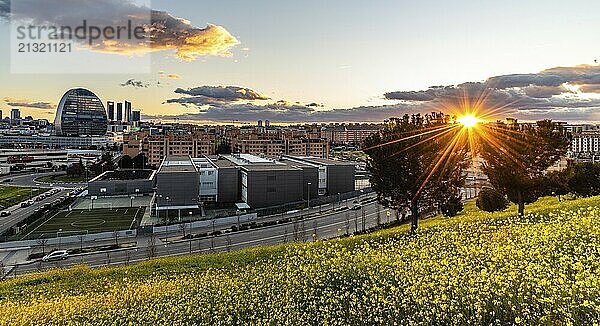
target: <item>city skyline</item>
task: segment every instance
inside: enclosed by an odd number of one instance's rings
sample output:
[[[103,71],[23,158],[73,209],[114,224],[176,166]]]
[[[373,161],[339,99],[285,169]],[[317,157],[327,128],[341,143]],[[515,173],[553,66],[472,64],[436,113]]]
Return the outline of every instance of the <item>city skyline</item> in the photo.
[[[152,8],[163,17],[173,18],[205,40],[213,41],[210,46],[159,48],[126,57],[134,64],[144,58],[151,57],[151,74],[10,74],[10,51],[4,51],[0,65],[0,108],[4,113],[18,107],[26,115],[53,120],[60,97],[71,88],[84,87],[94,91],[104,102],[129,100],[145,117],[202,122],[219,122],[269,120],[276,122],[377,121],[400,114],[442,110],[447,113],[460,112],[485,97],[486,103],[482,110],[494,110],[497,117],[513,116],[527,121],[548,118],[575,122],[600,120],[600,67],[595,60],[600,59],[600,45],[593,41],[598,25],[593,13],[600,5],[591,1],[579,1],[577,5],[549,4],[538,1],[501,6],[471,2],[453,4],[441,2],[417,3],[378,1],[366,4],[357,1],[302,4],[283,4],[275,1],[206,3],[187,1],[152,1]],[[10,25],[6,18],[0,25],[0,43],[9,44]],[[112,0],[101,0],[98,5],[121,6]],[[8,1],[0,1],[0,12],[7,14]]]

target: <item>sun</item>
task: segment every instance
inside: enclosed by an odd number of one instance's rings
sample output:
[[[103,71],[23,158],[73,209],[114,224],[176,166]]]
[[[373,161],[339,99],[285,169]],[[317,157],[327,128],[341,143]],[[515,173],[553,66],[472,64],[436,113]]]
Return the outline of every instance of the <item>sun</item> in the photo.
[[[457,122],[461,124],[466,128],[472,128],[476,126],[477,124],[481,122],[481,120],[475,116],[471,114],[467,114],[469,115],[465,115],[458,117]]]

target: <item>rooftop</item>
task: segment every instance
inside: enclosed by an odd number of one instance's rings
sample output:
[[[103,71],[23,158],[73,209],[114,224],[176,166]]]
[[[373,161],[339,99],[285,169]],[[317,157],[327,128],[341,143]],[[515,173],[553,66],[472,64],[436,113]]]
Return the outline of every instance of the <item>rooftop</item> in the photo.
[[[119,170],[115,171],[108,171],[104,173],[93,181],[103,181],[124,180],[145,180],[151,178],[153,174],[153,170]]]
[[[184,157],[170,156],[165,158],[159,168],[158,173],[170,173],[191,172],[197,172],[196,165],[192,161],[190,157]]]

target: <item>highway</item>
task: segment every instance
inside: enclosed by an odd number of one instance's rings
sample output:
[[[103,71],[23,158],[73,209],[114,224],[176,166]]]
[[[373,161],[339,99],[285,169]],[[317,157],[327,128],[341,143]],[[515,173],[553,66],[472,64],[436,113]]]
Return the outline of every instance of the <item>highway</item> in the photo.
[[[0,234],[3,233],[14,225],[20,222],[25,219],[32,214],[37,209],[44,205],[44,204],[51,203],[59,198],[59,197],[64,196],[70,191],[66,189],[62,189],[61,191],[42,200],[34,202],[34,204],[28,207],[21,208],[20,203],[6,210],[11,211],[11,215],[4,217],[0,217]]]
[[[81,255],[74,255],[63,261],[49,262],[43,262],[39,260],[12,268],[10,276],[46,270],[54,268],[65,268],[77,265],[86,265],[93,268],[107,266],[124,265],[144,261],[154,257],[178,256],[180,255],[231,251],[250,247],[272,245],[292,242],[313,241],[317,239],[327,239],[341,236],[346,233],[351,234],[363,230],[363,221],[362,216],[364,210],[364,228],[368,229],[377,225],[379,215],[379,222],[384,223],[394,218],[395,212],[390,212],[389,218],[385,209],[373,202],[363,205],[361,210],[346,210],[338,212],[324,212],[318,215],[318,209],[313,209],[311,216],[304,219],[275,225],[236,232],[230,232],[219,235],[190,240],[183,240],[181,234],[146,236],[138,236],[137,245],[129,248],[112,251]],[[194,234],[206,230],[194,230]]]

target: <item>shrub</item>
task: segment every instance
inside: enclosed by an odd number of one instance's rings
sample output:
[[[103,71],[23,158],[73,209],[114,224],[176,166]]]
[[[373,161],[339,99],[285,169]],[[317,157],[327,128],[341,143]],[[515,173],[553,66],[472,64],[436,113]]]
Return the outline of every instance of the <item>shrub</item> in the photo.
[[[504,195],[494,189],[488,188],[484,188],[479,194],[476,201],[476,205],[479,209],[487,212],[491,212],[502,211],[508,207],[508,202]]]
[[[443,203],[440,206],[440,210],[444,216],[448,217],[452,217],[456,216],[459,212],[463,210],[464,208],[462,201],[460,197],[455,195],[453,195]]]

